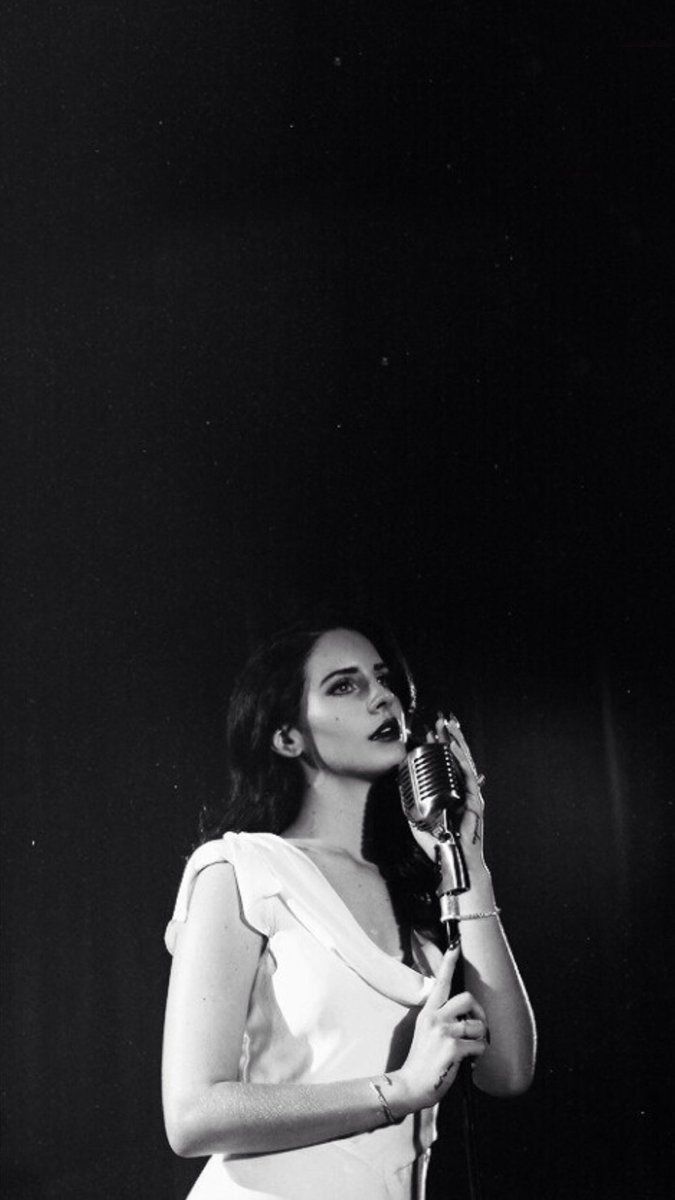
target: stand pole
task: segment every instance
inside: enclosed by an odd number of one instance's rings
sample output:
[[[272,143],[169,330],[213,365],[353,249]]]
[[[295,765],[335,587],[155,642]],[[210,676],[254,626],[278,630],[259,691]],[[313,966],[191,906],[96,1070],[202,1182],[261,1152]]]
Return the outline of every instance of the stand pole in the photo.
[[[453,979],[452,994],[457,994],[465,989],[464,974],[461,950],[460,923],[457,918],[458,908],[456,897],[461,891],[468,890],[469,882],[463,860],[458,863],[462,856],[451,833],[449,837],[437,850],[437,860],[441,881],[438,892],[440,901],[442,923],[445,925],[448,949],[453,949],[459,946],[460,952]],[[466,1059],[461,1062],[458,1074],[461,1093],[462,1128],[469,1196],[469,1200],[482,1200],[482,1194],[476,1135],[473,1090],[470,1061]]]

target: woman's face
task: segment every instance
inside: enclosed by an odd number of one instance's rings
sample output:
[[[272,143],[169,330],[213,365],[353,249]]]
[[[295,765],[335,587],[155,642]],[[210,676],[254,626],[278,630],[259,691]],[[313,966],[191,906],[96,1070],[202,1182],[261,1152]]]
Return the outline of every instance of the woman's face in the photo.
[[[400,764],[406,754],[401,703],[389,688],[389,672],[374,646],[360,633],[345,628],[325,632],[317,641],[306,663],[301,723],[303,735],[308,743],[307,750],[314,765],[335,774],[373,780]]]

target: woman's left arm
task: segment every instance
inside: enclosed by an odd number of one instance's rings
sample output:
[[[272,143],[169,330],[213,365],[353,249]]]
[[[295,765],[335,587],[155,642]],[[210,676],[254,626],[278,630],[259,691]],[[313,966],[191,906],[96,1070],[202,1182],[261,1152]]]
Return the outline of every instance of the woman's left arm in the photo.
[[[499,917],[490,872],[485,862],[483,850],[484,804],[479,781],[469,749],[456,719],[439,717],[435,729],[435,740],[448,742],[463,771],[466,783],[466,803],[460,826],[460,836],[470,881],[470,890],[458,897],[462,954],[464,965],[464,985],[486,1010],[490,1041],[484,1054],[474,1065],[473,1080],[480,1089],[494,1096],[511,1096],[523,1093],[532,1083],[536,1053],[536,1030],[533,1012]]]

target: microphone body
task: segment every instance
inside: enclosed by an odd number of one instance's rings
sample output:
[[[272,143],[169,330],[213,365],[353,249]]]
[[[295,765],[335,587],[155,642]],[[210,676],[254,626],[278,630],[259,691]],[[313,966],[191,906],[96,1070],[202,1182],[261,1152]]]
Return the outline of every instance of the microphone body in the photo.
[[[455,944],[459,941],[456,896],[469,889],[470,883],[458,832],[453,828],[453,817],[457,815],[463,804],[463,779],[461,771],[448,743],[434,742],[421,745],[413,749],[399,767],[398,783],[404,815],[413,826],[432,835],[437,840],[436,855],[439,883],[437,893],[440,903],[441,919],[446,925],[449,941]]]

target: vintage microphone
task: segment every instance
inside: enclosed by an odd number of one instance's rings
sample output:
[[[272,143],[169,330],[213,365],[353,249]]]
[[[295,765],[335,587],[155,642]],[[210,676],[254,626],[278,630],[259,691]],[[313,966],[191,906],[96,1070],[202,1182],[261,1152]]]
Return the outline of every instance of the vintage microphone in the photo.
[[[404,814],[411,825],[432,835],[436,840],[436,862],[439,881],[437,892],[440,903],[440,918],[446,928],[448,948],[453,949],[460,944],[458,913],[456,897],[469,889],[470,883],[458,832],[453,828],[453,818],[463,806],[463,781],[459,766],[448,743],[423,743],[413,749],[399,767],[398,783]]]
[[[459,928],[457,896],[469,889],[470,882],[456,823],[460,817],[464,802],[463,775],[449,745],[445,742],[423,742],[410,751],[398,770],[398,785],[404,814],[413,827],[429,833],[436,839],[437,893],[440,904],[440,919],[445,926],[448,948],[461,947]],[[481,1200],[481,1188],[475,1134],[471,1074],[468,1060],[463,1060],[458,1073],[461,1087],[465,1156],[470,1200]],[[454,991],[458,992],[464,989],[461,951],[455,972]],[[413,690],[411,709],[414,709],[416,697]]]

